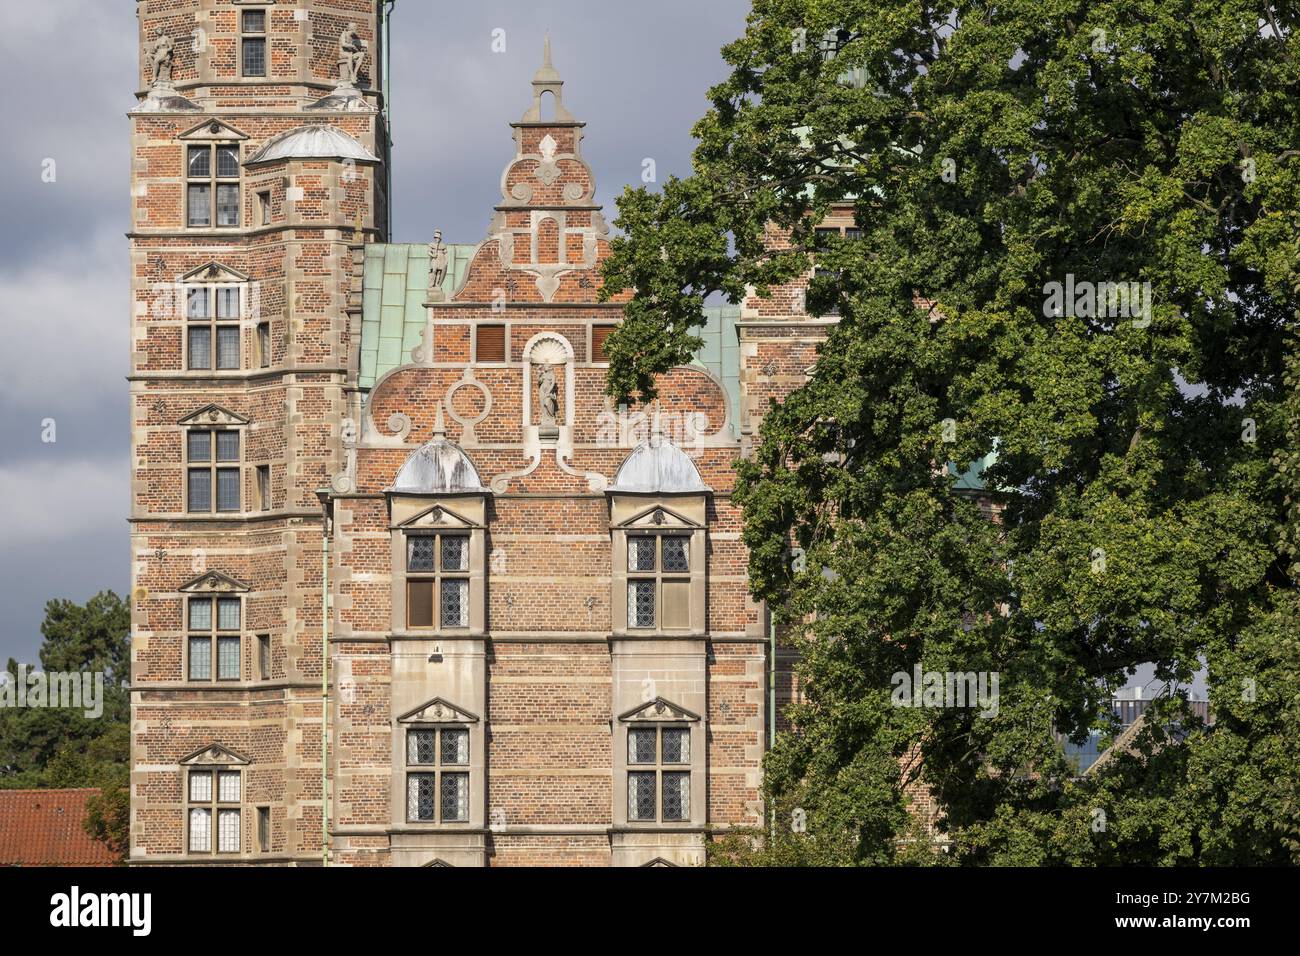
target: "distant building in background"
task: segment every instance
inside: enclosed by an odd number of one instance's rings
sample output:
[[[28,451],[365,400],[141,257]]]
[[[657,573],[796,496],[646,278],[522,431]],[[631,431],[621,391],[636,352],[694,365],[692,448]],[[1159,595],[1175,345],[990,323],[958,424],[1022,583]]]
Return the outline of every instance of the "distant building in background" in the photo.
[[[83,827],[88,799],[101,793],[97,788],[74,789],[0,790],[0,866],[111,866],[119,862],[109,848],[92,838]]]
[[[1101,748],[1102,729],[1093,729],[1083,744],[1075,744],[1062,737],[1062,743],[1067,757],[1076,761],[1079,774],[1087,773],[1104,754],[1124,746],[1135,734],[1135,728],[1143,715],[1154,701],[1160,699],[1160,695],[1148,697],[1121,697],[1117,694],[1112,701],[1112,710],[1119,721],[1119,730],[1111,747]],[[1190,704],[1193,712],[1208,724],[1213,722],[1210,715],[1208,700],[1190,700]]]

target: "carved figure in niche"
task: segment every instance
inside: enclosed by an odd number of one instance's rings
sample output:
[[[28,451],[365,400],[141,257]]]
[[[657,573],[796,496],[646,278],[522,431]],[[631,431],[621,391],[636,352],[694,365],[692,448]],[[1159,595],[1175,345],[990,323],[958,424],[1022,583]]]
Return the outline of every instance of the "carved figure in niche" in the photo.
[[[542,424],[553,426],[557,423],[558,407],[558,388],[556,374],[552,365],[548,364],[543,367],[539,377],[538,388],[539,407],[541,412]]]

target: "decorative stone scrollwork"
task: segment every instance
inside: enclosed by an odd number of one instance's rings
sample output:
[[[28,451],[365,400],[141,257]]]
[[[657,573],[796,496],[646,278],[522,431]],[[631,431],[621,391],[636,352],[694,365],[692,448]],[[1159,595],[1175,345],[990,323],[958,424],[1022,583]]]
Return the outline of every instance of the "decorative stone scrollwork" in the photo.
[[[409,435],[413,425],[412,420],[405,413],[399,412],[395,412],[388,419],[387,426],[390,431],[395,433],[400,440],[405,441]]]

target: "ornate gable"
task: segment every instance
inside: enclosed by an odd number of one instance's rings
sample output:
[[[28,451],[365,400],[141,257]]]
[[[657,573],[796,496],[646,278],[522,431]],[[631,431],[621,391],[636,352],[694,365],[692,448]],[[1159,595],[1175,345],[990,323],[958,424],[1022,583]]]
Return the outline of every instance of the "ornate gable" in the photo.
[[[182,585],[179,589],[182,593],[241,593],[250,591],[249,586],[219,571],[209,571]]]
[[[248,419],[216,404],[208,404],[179,420],[178,424],[182,426],[240,426],[249,424]]]
[[[178,763],[182,766],[245,766],[251,763],[250,759],[222,745],[214,743],[206,746],[182,758]]]
[[[642,704],[620,715],[620,721],[631,722],[692,722],[700,720],[699,715],[693,713],[660,697],[656,697],[652,700]]]
[[[441,698],[435,698],[398,717],[398,723],[473,723],[479,720],[477,716],[454,705]]]

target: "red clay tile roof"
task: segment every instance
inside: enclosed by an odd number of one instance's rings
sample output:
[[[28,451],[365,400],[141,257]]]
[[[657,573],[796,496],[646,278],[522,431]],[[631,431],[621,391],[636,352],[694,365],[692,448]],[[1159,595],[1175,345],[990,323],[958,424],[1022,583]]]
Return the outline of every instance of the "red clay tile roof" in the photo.
[[[108,848],[91,838],[83,829],[87,799],[100,793],[98,789],[0,790],[0,866],[109,866],[116,862]]]

